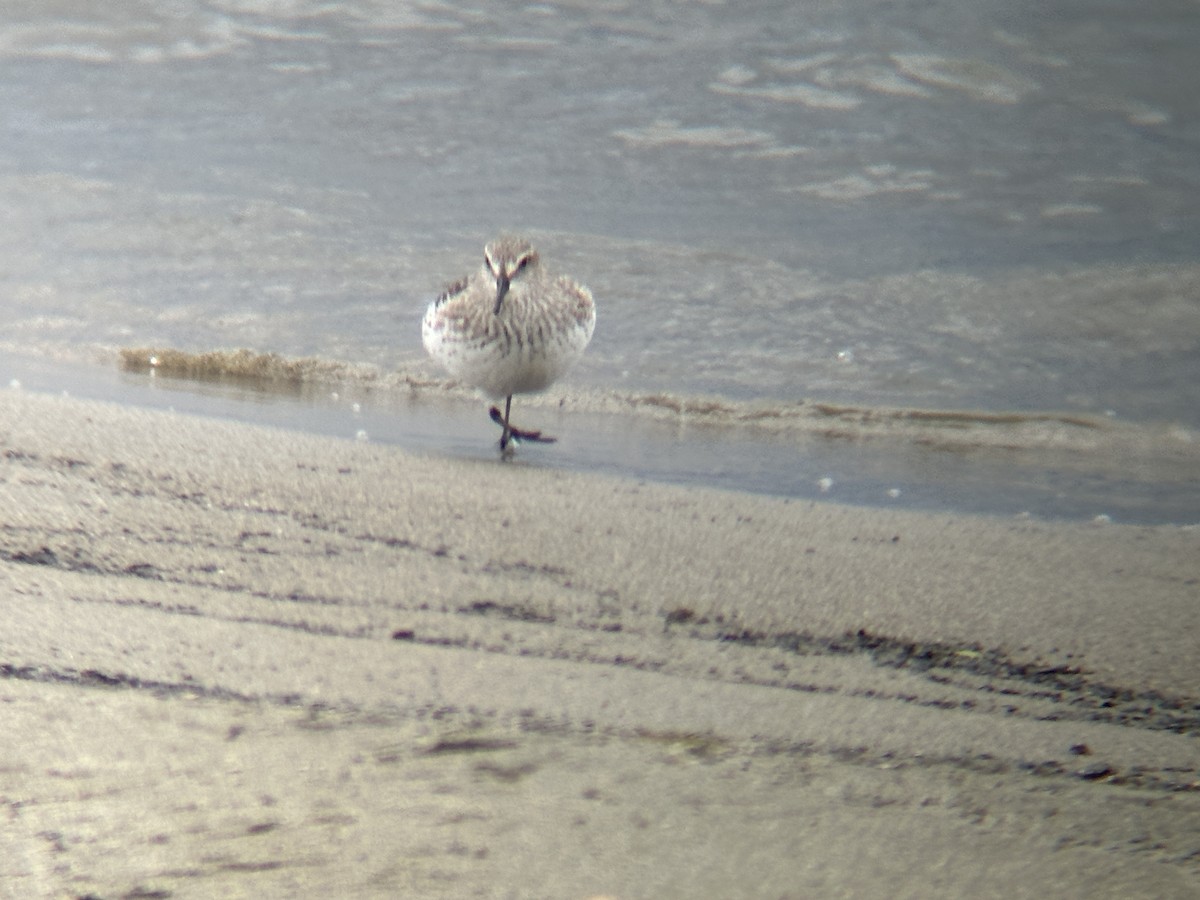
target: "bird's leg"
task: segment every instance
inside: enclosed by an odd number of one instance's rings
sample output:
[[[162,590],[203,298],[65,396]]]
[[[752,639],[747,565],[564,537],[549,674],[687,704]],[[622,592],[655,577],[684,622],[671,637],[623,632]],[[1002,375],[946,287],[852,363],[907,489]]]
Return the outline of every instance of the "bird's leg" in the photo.
[[[526,441],[541,443],[556,443],[556,438],[544,435],[539,431],[523,430],[510,423],[511,395],[506,398],[505,411],[503,416],[498,408],[494,406],[490,408],[490,418],[504,429],[500,443],[500,448],[506,455],[512,453],[511,445],[516,442]]]
[[[512,431],[510,420],[512,394],[506,397],[504,414],[503,419],[503,428],[502,435],[499,446],[502,453],[506,455],[512,453],[513,449],[510,444],[512,436]]]

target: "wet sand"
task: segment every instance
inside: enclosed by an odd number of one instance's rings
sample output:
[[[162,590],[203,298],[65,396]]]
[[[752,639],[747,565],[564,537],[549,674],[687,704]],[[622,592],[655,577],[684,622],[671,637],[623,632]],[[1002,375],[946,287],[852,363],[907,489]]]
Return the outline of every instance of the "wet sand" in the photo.
[[[16,897],[395,896],[444,897],[1189,897],[1200,879],[1200,602],[1200,530],[879,511],[543,470],[535,447],[511,465],[417,456],[386,447],[12,390],[0,392],[0,582],[5,612],[0,647],[0,895]]]

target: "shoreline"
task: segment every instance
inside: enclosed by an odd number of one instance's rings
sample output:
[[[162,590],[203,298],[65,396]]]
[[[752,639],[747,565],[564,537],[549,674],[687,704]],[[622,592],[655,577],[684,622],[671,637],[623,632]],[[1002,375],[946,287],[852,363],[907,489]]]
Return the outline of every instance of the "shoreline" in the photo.
[[[522,397],[521,414],[562,438],[551,451],[526,454],[530,462],[560,471],[591,472],[689,487],[702,486],[803,500],[833,501],[871,508],[973,513],[1056,521],[1114,521],[1129,524],[1196,524],[1200,501],[1200,440],[1180,426],[1129,423],[1073,414],[904,409],[805,401],[788,409],[702,398],[613,394]],[[488,461],[494,428],[485,421],[484,404],[469,392],[395,373],[379,382],[334,363],[239,352],[192,355],[164,351],[163,369],[131,366],[127,357],[138,351],[122,351],[123,365],[3,354],[7,379],[35,391],[161,409],[381,443],[408,451]],[[224,372],[285,372],[289,376],[237,377]]]
[[[471,459],[438,459],[385,446],[10,389],[0,394],[1,581],[7,609],[0,645],[1,792],[10,822],[0,839],[0,892],[21,896],[165,894],[459,896],[505,888],[523,896],[794,896],[851,891],[859,896],[957,896],[970,883],[984,896],[1185,896],[1200,871],[1193,835],[1200,816],[1200,699],[1195,694],[1197,529],[1053,523],[863,508],[655,484]]]

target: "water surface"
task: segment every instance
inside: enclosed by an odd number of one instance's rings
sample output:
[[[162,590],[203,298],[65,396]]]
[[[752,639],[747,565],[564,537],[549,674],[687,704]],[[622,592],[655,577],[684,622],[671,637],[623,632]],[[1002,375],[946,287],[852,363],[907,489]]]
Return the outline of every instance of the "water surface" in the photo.
[[[799,404],[1076,415],[1142,429],[1148,462],[1111,455],[1102,468],[1118,474],[1176,460],[1140,503],[1151,509],[1183,479],[1177,457],[1200,429],[1200,108],[1194,48],[1200,44],[1200,13],[1193,2],[1097,3],[770,3],[673,2],[414,4],[182,0],[168,5],[126,0],[101,6],[68,2],[10,8],[0,45],[0,104],[7,136],[0,154],[0,350],[114,366],[120,348],[174,348],[193,353],[240,347],[343,367],[368,381],[440,379],[419,348],[419,316],[441,285],[478,267],[483,242],[502,228],[530,232],[547,262],[589,285],[598,299],[598,331],[586,359],[551,399],[584,416],[637,415],[642,406],[611,400],[663,395],[685,409],[711,400],[787,414]],[[913,444],[883,454],[881,489],[914,470],[944,473],[958,465],[998,495],[1030,479],[975,456],[922,458]],[[752,428],[723,450],[752,470],[782,439]],[[605,459],[638,459],[642,430],[660,420],[613,426]],[[1066,509],[1094,508],[1091,484],[1068,476]],[[422,398],[451,420],[456,403],[433,391]],[[862,444],[844,441],[832,454],[848,464]],[[764,479],[787,492],[784,463]],[[790,446],[785,459],[812,459],[814,448]],[[832,476],[800,467],[804,484]],[[862,460],[844,486],[876,465]]]

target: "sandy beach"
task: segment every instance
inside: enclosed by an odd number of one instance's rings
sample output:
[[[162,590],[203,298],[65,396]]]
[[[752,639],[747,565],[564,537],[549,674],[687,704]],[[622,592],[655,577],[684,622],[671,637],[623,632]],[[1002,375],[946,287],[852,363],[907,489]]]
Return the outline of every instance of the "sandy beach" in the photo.
[[[15,390],[0,391],[0,598],[0,896],[9,897],[870,897],[1196,897],[1200,889],[1200,530],[881,511],[546,471],[532,451],[511,463],[436,459],[384,447]]]

